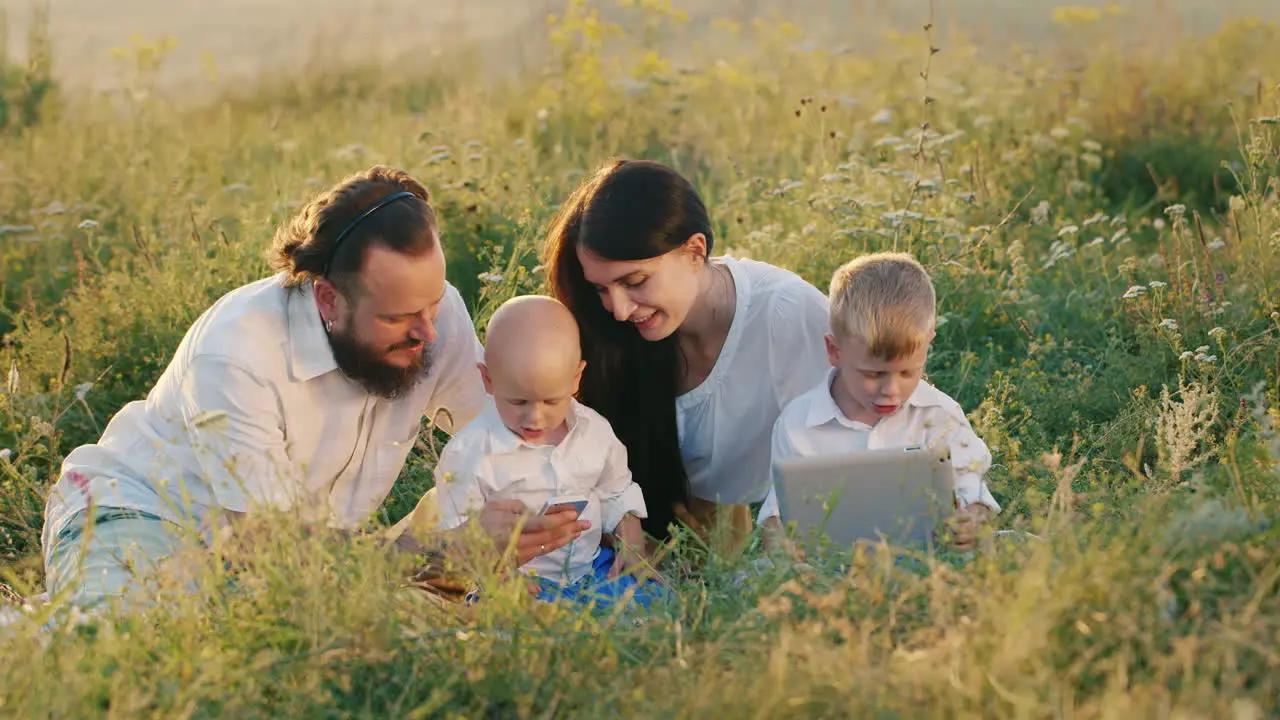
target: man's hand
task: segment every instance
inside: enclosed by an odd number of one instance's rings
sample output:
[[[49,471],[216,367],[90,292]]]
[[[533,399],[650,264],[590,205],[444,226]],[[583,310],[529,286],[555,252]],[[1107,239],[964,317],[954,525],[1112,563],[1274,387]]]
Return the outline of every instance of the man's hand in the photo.
[[[973,549],[984,524],[988,522],[992,515],[992,510],[985,505],[974,503],[964,508],[956,510],[946,521],[946,525],[952,536],[951,545],[955,550],[965,551]]]

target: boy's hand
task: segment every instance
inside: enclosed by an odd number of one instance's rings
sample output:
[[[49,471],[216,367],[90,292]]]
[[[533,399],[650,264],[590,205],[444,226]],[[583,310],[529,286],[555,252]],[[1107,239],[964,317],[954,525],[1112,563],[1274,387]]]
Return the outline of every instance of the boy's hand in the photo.
[[[805,559],[805,552],[793,541],[787,537],[779,518],[775,516],[766,519],[762,524],[762,538],[763,546],[767,554],[771,555],[781,552],[793,563],[803,563]]]
[[[993,511],[985,505],[974,503],[962,509],[958,509],[946,520],[946,525],[952,536],[951,545],[955,550],[966,551],[974,548],[983,525],[989,521]]]
[[[615,557],[607,575],[609,579],[615,579],[622,573],[631,572],[640,583],[647,579],[656,579],[656,575],[644,554],[644,539],[639,518],[628,513],[618,525],[614,542]]]

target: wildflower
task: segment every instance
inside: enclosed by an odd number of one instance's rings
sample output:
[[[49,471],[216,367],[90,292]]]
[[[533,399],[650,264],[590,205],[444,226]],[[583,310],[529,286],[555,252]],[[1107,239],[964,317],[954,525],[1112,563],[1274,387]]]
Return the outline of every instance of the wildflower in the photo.
[[[62,202],[54,201],[47,206],[39,211],[37,211],[47,215],[59,215],[64,214],[68,211],[66,207]]]
[[[1080,145],[1082,149],[1089,153],[1100,153],[1102,150],[1102,145],[1096,141],[1088,139],[1081,141]]]
[[[1203,354],[1208,352],[1210,348],[1208,345],[1203,345],[1196,348],[1195,352],[1198,354]]]
[[[550,114],[548,108],[540,108],[536,113],[535,117],[540,122],[548,120]]]
[[[1033,224],[1042,225],[1046,223],[1052,210],[1050,203],[1046,200],[1042,200],[1031,212]]]
[[[983,127],[992,123],[994,119],[989,116],[983,115],[975,118],[974,117],[973,124],[976,127]]]
[[[976,192],[964,192],[956,195],[957,199],[967,203],[972,203],[976,202],[977,195]]]
[[[15,235],[32,233],[36,232],[36,227],[31,225],[0,225],[0,237],[11,234]]]
[[[1080,156],[1080,160],[1085,166],[1091,170],[1097,170],[1101,169],[1103,162],[1101,157],[1094,153],[1085,153]]]
[[[90,219],[85,219],[80,222],[77,229],[84,230],[88,230],[93,229],[99,227],[99,223],[97,221]]]
[[[1225,335],[1227,331],[1222,326],[1217,326],[1208,331],[1208,335],[1211,337],[1217,338]]]
[[[1121,298],[1125,299],[1134,299],[1146,294],[1148,289],[1144,286],[1136,285],[1130,287]]]
[[[1212,354],[1198,353],[1195,357],[1196,360],[1202,363],[1207,364],[1213,364],[1218,360],[1217,356]]]
[[[1175,319],[1166,318],[1161,320],[1158,326],[1160,328],[1175,331],[1178,329],[1178,324]]]
[[[478,140],[471,139],[473,140],[468,140],[464,143],[464,147],[468,149],[476,149],[482,147],[482,143]]]
[[[514,142],[515,146],[518,147],[523,147],[525,144],[525,140],[522,138],[517,138]]]
[[[250,191],[250,187],[248,185],[241,183],[236,183],[225,186],[224,185],[223,192],[230,193],[242,193]]]
[[[540,274],[546,271],[546,264],[539,264],[532,268],[531,272],[534,274]]]
[[[802,230],[801,235],[810,235],[817,231],[817,227],[816,223],[811,222],[805,226]]]
[[[1184,204],[1174,204],[1169,206],[1164,210],[1165,214],[1171,217],[1181,217],[1185,215],[1186,207]]]
[[[873,124],[882,125],[887,125],[891,123],[893,116],[892,111],[886,108],[885,108],[878,111],[870,120]]]
[[[1060,127],[1056,127],[1049,131],[1050,137],[1060,140],[1070,136],[1070,131],[1066,128]]]
[[[851,179],[846,175],[839,173],[829,173],[824,175],[819,179],[825,183],[836,183],[847,182]]]
[[[1181,361],[1185,361],[1189,360],[1193,358],[1195,354],[1191,351],[1187,350],[1189,351],[1185,351],[1179,356]]]
[[[1155,280],[1148,283],[1148,286],[1152,289],[1157,289],[1167,287],[1167,283],[1159,280]]]
[[[281,152],[288,153],[292,152],[299,147],[299,143],[295,140],[285,140],[279,143],[278,147]]]
[[[1221,248],[1225,246],[1225,242],[1219,239],[1216,239],[1207,243],[1207,248],[1211,250],[1216,250]]]
[[[1068,185],[1068,189],[1071,195],[1074,196],[1084,195],[1088,193],[1091,188],[1090,184],[1080,180],[1072,180]]]
[[[1078,232],[1079,228],[1075,225],[1067,225],[1061,229],[1058,233],[1058,237],[1062,237],[1074,234]]]
[[[1126,237],[1127,233],[1126,229],[1122,228],[1114,233],[1109,240],[1113,244],[1119,244],[1120,240]]]
[[[8,448],[0,449],[0,461],[8,461],[12,456],[12,450]]]
[[[1106,222],[1108,216],[1100,212],[1099,211],[1082,222],[1082,227],[1088,227],[1095,224]]]
[[[1158,231],[1162,231],[1166,226],[1165,221],[1161,218],[1156,218],[1152,224],[1154,228]]]
[[[1102,236],[1096,236],[1089,244],[1089,246],[1098,246],[1104,244],[1107,239]]]
[[[74,390],[74,394],[77,400],[83,402],[89,392],[94,387],[94,383],[90,382],[85,382],[76,386]]]
[[[486,283],[493,284],[500,283],[503,279],[503,275],[500,273],[485,272],[478,275],[478,279]]]

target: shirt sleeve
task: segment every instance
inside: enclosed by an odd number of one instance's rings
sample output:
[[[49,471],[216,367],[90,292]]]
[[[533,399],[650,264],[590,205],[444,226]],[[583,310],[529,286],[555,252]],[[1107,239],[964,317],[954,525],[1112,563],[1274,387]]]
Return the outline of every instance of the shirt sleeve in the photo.
[[[992,463],[992,457],[987,446],[976,434],[960,406],[955,404],[937,408],[930,429],[929,444],[944,442],[949,446],[954,470],[955,494],[958,505],[962,508],[974,503],[984,505],[999,513],[1001,508],[989,489],[984,478]]]
[[[824,377],[830,366],[827,356],[824,337],[830,330],[827,298],[816,288],[798,277],[793,285],[780,290],[774,300],[770,318],[768,354],[777,406],[782,409],[792,400],[810,389]]]
[[[237,512],[248,512],[255,506],[287,510],[296,506],[304,495],[303,473],[290,457],[286,443],[284,416],[276,389],[247,368],[225,357],[202,355],[193,359],[181,381],[178,404],[189,446],[218,503],[225,509]]]
[[[446,290],[446,297],[438,319],[439,338],[435,346],[441,354],[433,359],[438,378],[426,410],[427,418],[436,422],[436,426],[452,435],[478,415],[482,408],[486,395],[477,365],[483,358],[483,348],[476,333],[472,319],[458,291],[450,284]]]
[[[640,518],[647,518],[647,510],[641,488],[634,481],[628,466],[625,446],[610,432],[608,448],[601,478],[596,490],[601,502],[602,522],[602,532],[613,532],[627,513],[631,513]]]
[[[439,515],[439,529],[448,530],[461,525],[485,503],[485,489],[492,486],[492,475],[486,455],[463,437],[454,437],[445,447],[435,469],[436,490]]]
[[[794,446],[790,441],[786,429],[785,412],[775,423],[772,431],[770,453],[770,489],[758,513],[757,520],[757,525],[762,525],[766,520],[776,517],[780,519],[780,507],[777,495],[778,480],[777,463],[781,460],[792,458],[798,455]]]

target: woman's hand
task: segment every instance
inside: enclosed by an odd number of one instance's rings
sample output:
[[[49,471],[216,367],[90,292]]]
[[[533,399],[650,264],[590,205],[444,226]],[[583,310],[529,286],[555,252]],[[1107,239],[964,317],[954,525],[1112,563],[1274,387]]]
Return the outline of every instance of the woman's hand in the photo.
[[[560,548],[577,539],[581,533],[590,528],[590,522],[579,519],[577,513],[571,509],[544,515],[532,515],[524,503],[513,498],[489,501],[481,509],[477,517],[480,527],[493,542],[500,552],[505,550],[517,525],[524,519],[515,545],[516,563],[521,566],[534,558]]]

